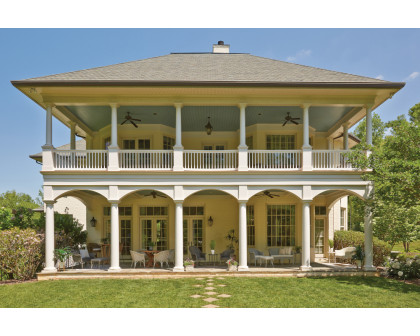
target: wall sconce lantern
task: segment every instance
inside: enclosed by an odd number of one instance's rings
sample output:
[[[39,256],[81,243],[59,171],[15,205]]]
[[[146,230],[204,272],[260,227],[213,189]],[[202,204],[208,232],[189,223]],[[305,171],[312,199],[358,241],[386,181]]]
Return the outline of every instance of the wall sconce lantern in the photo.
[[[93,217],[92,218],[90,221],[90,223],[92,227],[96,227],[97,220]]]
[[[208,219],[208,226],[212,226],[213,224],[213,218],[210,216]]]
[[[210,117],[208,117],[208,122],[205,126],[205,127],[207,134],[207,135],[211,135],[212,131],[213,131],[213,127],[210,122]]]

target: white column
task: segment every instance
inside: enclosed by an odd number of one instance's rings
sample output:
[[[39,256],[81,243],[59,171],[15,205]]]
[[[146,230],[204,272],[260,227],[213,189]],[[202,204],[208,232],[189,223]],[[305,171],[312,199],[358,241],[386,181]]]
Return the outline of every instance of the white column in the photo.
[[[305,104],[302,106],[303,110],[303,133],[302,156],[302,170],[305,171],[311,171],[313,170],[312,163],[312,148],[309,143],[309,109],[310,105],[309,104]]]
[[[238,170],[241,171],[247,171],[248,169],[248,148],[246,144],[246,108],[247,104],[245,103],[241,103],[237,105],[240,109],[240,142],[238,148]]]
[[[366,106],[366,141],[367,145],[371,146],[372,144],[372,106]]]
[[[176,109],[176,135],[175,144],[173,148],[174,152],[174,165],[173,170],[176,171],[182,171],[184,170],[183,163],[183,149],[184,149],[182,145],[182,116],[181,112],[183,104],[179,103],[175,103],[174,105]]]
[[[173,270],[175,272],[184,272],[183,261],[183,201],[175,201],[175,264]]]
[[[48,146],[53,147],[52,140],[52,106],[51,104],[47,104],[46,107],[46,142],[45,146]]]
[[[327,137],[328,145],[328,150],[332,150],[334,149],[333,138],[329,137],[328,139]]]
[[[118,148],[118,141],[117,126],[118,128],[117,119],[117,113],[118,105],[116,104],[111,104],[111,143],[110,147],[117,148]]]
[[[76,140],[75,141],[76,133],[75,135],[76,129],[76,123],[72,122],[70,122],[70,148],[71,150],[75,150],[76,148],[75,144]]]
[[[119,252],[119,246],[120,242],[119,237],[119,215],[118,202],[111,202],[111,262],[109,270],[112,271],[120,271],[119,260],[120,257]]]
[[[117,124],[117,113],[118,105],[116,104],[110,104],[111,108],[111,144],[108,148],[108,155],[109,159],[108,168],[109,171],[118,171],[119,169],[119,157],[118,136],[117,129],[118,125]]]
[[[54,263],[54,247],[55,243],[54,234],[54,202],[45,202],[46,206],[45,227],[45,267],[42,272],[56,272],[57,270]]]
[[[246,205],[247,201],[239,201],[239,262],[238,271],[246,271],[248,270],[247,261],[247,220]]]
[[[311,270],[310,259],[310,201],[303,200],[302,205],[302,264],[300,269],[304,271]]]
[[[344,124],[343,127],[343,148],[344,150],[348,150],[349,149],[348,144],[348,124]]]
[[[372,216],[372,212],[370,206],[366,206],[365,210],[364,227],[364,233],[365,237],[364,248],[365,256],[364,265],[364,269],[368,271],[376,271],[376,267],[373,264],[373,233]]]

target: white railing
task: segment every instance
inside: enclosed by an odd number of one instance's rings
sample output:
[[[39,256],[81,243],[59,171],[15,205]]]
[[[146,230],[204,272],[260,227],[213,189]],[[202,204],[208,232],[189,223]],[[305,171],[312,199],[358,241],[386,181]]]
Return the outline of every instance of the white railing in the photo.
[[[238,150],[184,150],[183,163],[184,161],[184,169],[189,170],[236,170],[238,166]]]
[[[108,166],[108,150],[54,150],[53,155],[54,164],[54,168],[58,170],[106,170]]]
[[[301,168],[302,164],[302,150],[248,150],[248,166],[250,170],[297,170]]]
[[[313,150],[312,156],[313,165],[313,169],[325,170],[326,169],[352,169],[352,166],[345,154],[350,153],[350,150]]]
[[[119,165],[120,169],[135,170],[171,170],[173,167],[173,150],[121,150],[119,153]]]

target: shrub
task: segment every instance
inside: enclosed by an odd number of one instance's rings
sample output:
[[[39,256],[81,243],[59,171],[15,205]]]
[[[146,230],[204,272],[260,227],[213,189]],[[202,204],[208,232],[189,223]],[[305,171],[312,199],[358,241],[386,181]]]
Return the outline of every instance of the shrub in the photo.
[[[10,275],[13,279],[22,280],[27,280],[34,277],[43,260],[43,248],[44,238],[42,234],[37,234],[35,230],[31,229],[22,230],[16,227],[9,230],[0,231],[0,269],[2,273]]]
[[[405,256],[399,256],[395,259],[389,261],[387,265],[388,267],[387,272],[389,276],[398,278],[403,279],[420,278],[420,256],[417,255],[413,258],[408,258]]]
[[[359,245],[364,249],[364,233],[355,231],[335,231],[334,236],[334,249],[340,249],[351,246],[355,247]],[[390,254],[391,248],[386,242],[382,241],[375,237],[373,237],[373,265],[378,266],[383,265],[386,259]]]

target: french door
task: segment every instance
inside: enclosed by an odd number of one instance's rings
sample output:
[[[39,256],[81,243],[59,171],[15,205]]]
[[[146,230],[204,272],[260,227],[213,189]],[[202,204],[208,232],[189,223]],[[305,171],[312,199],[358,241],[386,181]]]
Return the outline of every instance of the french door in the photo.
[[[183,247],[184,255],[188,255],[189,251],[189,246],[195,246],[199,248],[203,253],[204,243],[203,220],[203,218],[184,218],[183,223]]]
[[[141,230],[141,238],[142,248],[146,249],[152,246],[154,250],[155,249],[159,251],[168,250],[168,222],[167,218],[140,218]]]
[[[322,255],[323,257],[324,253],[325,231],[325,219],[323,218],[315,218],[315,254]]]

